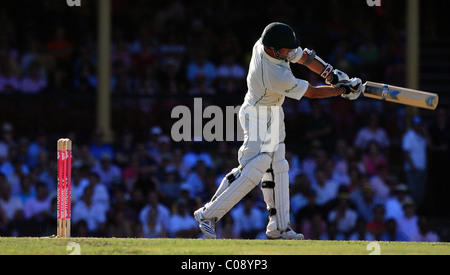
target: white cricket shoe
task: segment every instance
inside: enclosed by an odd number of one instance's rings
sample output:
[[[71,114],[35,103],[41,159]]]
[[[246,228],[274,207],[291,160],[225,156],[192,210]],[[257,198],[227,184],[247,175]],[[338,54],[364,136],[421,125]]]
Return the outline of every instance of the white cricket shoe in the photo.
[[[297,233],[294,231],[289,227],[287,230],[287,231],[280,233],[280,231],[267,231],[266,234],[270,239],[274,239],[291,240],[304,240],[304,235],[299,233]]]
[[[215,230],[215,223],[213,220],[203,219],[202,215],[203,211],[203,207],[194,212],[194,217],[199,224],[199,227],[206,238],[211,239],[216,239],[217,236]]]

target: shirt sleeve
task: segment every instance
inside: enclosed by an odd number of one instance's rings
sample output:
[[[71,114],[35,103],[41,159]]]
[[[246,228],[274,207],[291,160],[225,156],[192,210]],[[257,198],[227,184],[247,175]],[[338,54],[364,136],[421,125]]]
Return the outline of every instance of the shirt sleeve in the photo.
[[[282,95],[293,99],[300,100],[306,92],[310,84],[307,81],[295,78],[291,70],[288,68],[281,66],[267,66],[264,79],[266,87],[275,92]]]

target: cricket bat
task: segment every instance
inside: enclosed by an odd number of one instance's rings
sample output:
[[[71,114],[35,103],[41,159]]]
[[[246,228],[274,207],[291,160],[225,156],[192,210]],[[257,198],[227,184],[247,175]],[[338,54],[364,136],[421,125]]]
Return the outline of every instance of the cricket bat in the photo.
[[[389,85],[367,81],[365,84],[364,96],[367,97],[390,102],[416,107],[432,110],[434,110],[437,108],[439,101],[439,97],[437,94],[411,89]]]

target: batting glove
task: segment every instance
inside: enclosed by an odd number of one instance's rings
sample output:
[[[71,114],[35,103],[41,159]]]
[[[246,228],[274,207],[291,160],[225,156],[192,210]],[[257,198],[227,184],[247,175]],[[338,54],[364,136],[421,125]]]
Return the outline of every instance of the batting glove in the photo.
[[[330,81],[326,80],[326,83],[330,85],[337,85],[342,83],[346,83],[351,80],[350,79],[348,75],[344,72],[337,69],[334,69],[332,73],[332,80]]]
[[[349,82],[344,83],[340,83],[335,86],[343,88],[345,89],[345,91],[341,96],[346,99],[350,100],[354,100],[358,99],[360,95],[364,92],[365,88],[366,87],[362,84],[362,80],[358,78],[353,78],[348,81]]]

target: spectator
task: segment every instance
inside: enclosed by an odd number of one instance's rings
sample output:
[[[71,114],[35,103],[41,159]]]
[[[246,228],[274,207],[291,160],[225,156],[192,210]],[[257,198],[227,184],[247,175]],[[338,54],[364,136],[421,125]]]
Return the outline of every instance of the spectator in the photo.
[[[217,76],[216,67],[209,59],[208,61],[207,53],[203,50],[199,49],[195,54],[193,60],[188,64],[187,69],[187,80],[190,82],[191,86],[195,86],[195,81],[200,77],[204,77],[205,85],[209,86],[213,85],[213,80],[214,82]]]
[[[373,141],[377,142],[382,152],[390,145],[390,141],[388,136],[384,128],[379,125],[379,119],[377,114],[371,114],[368,119],[368,124],[358,131],[356,138],[354,142],[355,147],[361,151],[365,151],[368,147],[370,142]]]
[[[72,212],[72,221],[75,225],[82,221],[86,223],[89,236],[95,236],[99,237],[105,235],[106,224],[107,222],[106,215],[106,211],[104,205],[94,202],[93,198],[94,190],[94,186],[90,185],[84,189],[83,196],[81,200],[76,203],[73,207]]]
[[[348,196],[341,196],[338,201],[336,208],[332,210],[328,215],[328,222],[336,225],[337,232],[345,236],[349,235],[355,226],[358,218],[358,213],[349,207],[349,200]]]
[[[170,230],[170,225],[171,227],[170,220],[171,214],[169,208],[162,204],[159,200],[159,196],[157,192],[154,191],[149,193],[147,197],[148,201],[146,205],[142,208],[139,214],[139,220],[141,224],[142,225],[148,223],[148,216],[149,216],[148,212],[153,208],[157,208],[157,222],[161,222],[166,229],[166,230]]]
[[[0,207],[4,213],[8,223],[14,223],[15,220],[20,220],[23,216],[23,204],[18,196],[13,196],[11,186],[5,181],[0,187]]]
[[[379,144],[375,141],[370,141],[367,147],[367,152],[363,157],[363,161],[366,174],[370,176],[373,176],[379,173],[378,168],[384,166],[388,166],[388,164],[387,160],[384,155],[380,152]]]
[[[33,199],[36,197],[35,185],[33,181],[33,179],[31,175],[25,175],[21,178],[20,183],[20,191],[18,195],[24,205],[25,205],[28,200]]]
[[[220,235],[220,238],[225,239],[238,239],[239,237],[239,232],[236,232],[233,219],[231,213],[229,214],[227,213],[219,222],[216,227]]]
[[[159,143],[159,138],[162,136],[163,132],[160,126],[155,125],[150,128],[149,133],[149,139],[146,145],[146,149],[148,154],[153,158],[157,159],[159,156],[159,150],[160,152]]]
[[[47,81],[46,76],[42,75],[41,72],[39,65],[37,63],[33,63],[30,67],[27,75],[21,79],[20,87],[20,91],[23,93],[30,94],[35,94],[39,93],[43,91],[47,88]]]
[[[416,206],[414,200],[410,198],[409,198],[404,201],[403,206],[404,215],[403,216],[396,219],[397,224],[399,232],[405,235],[408,241],[411,241],[413,237],[419,233],[418,218],[417,214],[416,213]]]
[[[191,199],[192,198],[203,198],[205,194],[204,195],[205,189],[205,182],[206,176],[208,172],[208,168],[206,166],[204,161],[200,160],[199,160],[192,171],[188,175],[186,179],[182,184],[183,188],[189,190]]]
[[[310,183],[308,177],[304,174],[298,174],[296,177],[291,189],[292,190],[292,194],[290,198],[290,204],[292,212],[294,215],[299,212],[302,208],[308,205],[308,192],[309,194],[311,188]]]
[[[103,184],[109,189],[107,190],[111,190],[119,184],[122,177],[121,173],[122,173],[121,169],[117,165],[113,163],[110,155],[106,153],[103,153],[100,158],[100,162],[92,168],[92,172],[96,173],[99,177],[99,181]]]
[[[154,207],[148,210],[148,216],[145,223],[142,223],[142,230],[143,238],[164,238],[168,237],[168,235],[167,230],[164,225],[158,218],[158,207]]]
[[[102,206],[103,210],[106,212],[109,210],[110,206],[110,196],[108,190],[106,186],[101,180],[99,174],[95,172],[91,172],[89,178],[89,185],[93,187],[92,203],[98,205]]]
[[[210,154],[203,149],[202,144],[203,143],[197,142],[189,143],[189,142],[185,145],[190,147],[192,143],[192,148],[185,149],[185,153],[183,157],[182,164],[183,165],[185,169],[193,169],[195,165],[196,166],[199,161],[203,161],[204,165],[205,165],[209,168],[213,168],[213,160]]]
[[[300,174],[302,173],[301,166],[301,162],[299,157],[294,152],[287,150],[286,153],[286,159],[289,163],[290,167],[289,173],[288,171],[289,177],[289,182],[295,182],[295,178]],[[230,171],[232,169],[231,167]],[[227,152],[229,151],[224,151]]]
[[[183,153],[182,149],[178,148],[175,148],[173,151],[173,156],[171,160],[171,165],[173,165],[179,173],[180,179],[185,179],[191,168],[191,167],[184,163],[183,158]],[[221,180],[223,177],[219,179]]]
[[[367,230],[367,224],[365,220],[361,218],[360,218],[356,220],[354,231],[349,235],[348,240],[357,241],[373,241],[376,239],[375,238],[372,233]]]
[[[114,149],[112,145],[104,141],[104,134],[102,130],[98,128],[94,130],[93,137],[92,141],[89,147],[90,151],[90,153],[96,160],[100,160],[103,155],[105,154],[109,155],[110,158],[113,159],[115,158],[115,153]]]
[[[9,155],[9,152],[10,148],[14,146],[16,141],[15,142],[14,135],[13,127],[10,123],[6,122],[5,121],[2,125],[1,129],[0,148],[0,167],[2,166],[1,164],[5,161],[6,161]]]
[[[17,195],[20,191],[20,180],[23,175],[25,175],[29,174],[29,170],[27,165],[22,162],[19,158],[15,157],[14,158],[11,162],[12,170],[8,175],[7,173],[7,180],[10,185],[11,185],[12,193],[13,195]]]
[[[140,162],[138,157],[135,153],[133,155],[128,163],[124,168],[123,166],[122,175],[122,181],[125,186],[125,189],[129,192],[130,192],[134,189],[134,185],[138,177],[139,173]]]
[[[148,73],[149,68],[154,68],[156,63],[158,60],[158,53],[156,47],[158,46],[156,42],[149,37],[142,37],[142,41],[138,47],[140,49],[138,51],[134,50],[133,63],[135,64],[136,70],[140,73],[144,73],[144,74]]]
[[[331,150],[332,140],[334,139],[333,135],[334,131],[333,126],[333,122],[330,116],[324,112],[325,107],[321,106],[319,102],[315,102],[311,104],[312,110],[311,115],[307,118],[306,123],[304,127],[304,137],[306,138],[306,142],[309,143],[314,140],[319,140],[326,150]]]
[[[415,116],[412,120],[412,127],[404,135],[402,141],[402,147],[404,154],[404,167],[409,188],[412,197],[419,208],[422,204],[426,186],[427,160],[427,141],[423,123],[421,118],[419,116]]]
[[[133,185],[133,189],[137,189],[141,191],[146,198],[149,193],[159,190],[159,182],[154,175],[157,168],[157,164],[153,159],[149,158],[144,158],[140,160],[139,165],[138,174],[135,181]]]
[[[140,223],[140,216],[139,216],[142,210],[146,205],[145,199],[142,192],[138,189],[135,189],[128,193],[127,196],[129,195],[130,197],[128,203],[130,207],[130,209],[138,214],[138,220]]]
[[[389,173],[389,167],[385,165],[381,165],[377,168],[378,172],[370,178],[370,182],[372,187],[374,190],[376,196],[377,196],[384,202],[388,199],[391,193],[391,188],[395,188],[396,179],[390,174]]]
[[[54,176],[54,170],[55,164],[54,159],[51,158],[47,152],[43,151],[39,153],[38,158],[38,164],[34,168],[30,169],[30,173],[34,174],[35,177],[40,181],[46,184],[49,191],[51,190],[55,190],[56,188],[56,179]]]
[[[89,145],[85,144],[81,144],[79,148],[78,153],[75,159],[74,160],[73,166],[80,167],[86,166],[86,167],[90,168],[94,167],[97,163],[98,161],[92,154]]]
[[[88,94],[92,94],[96,90],[98,86],[98,82],[96,73],[95,68],[90,62],[86,61],[85,61],[81,63],[79,70],[75,76],[73,80],[74,87],[75,87],[77,92],[81,94],[85,93]]]
[[[321,206],[325,205],[328,202],[337,196],[339,186],[336,182],[331,180],[327,175],[325,170],[321,168],[317,168],[315,172],[317,185],[316,185],[312,187],[315,191],[317,195],[316,203]]]
[[[219,66],[217,70],[218,84],[219,90],[229,94],[235,93],[244,89],[245,86],[246,72],[242,65],[236,62],[236,57],[233,53],[229,53],[224,56],[223,61]]]
[[[41,223],[45,221],[51,214],[51,201],[47,193],[47,187],[44,183],[38,182],[36,185],[36,197],[29,199],[24,205],[24,215],[26,219],[33,219]]]
[[[300,228],[301,228],[300,232],[302,232],[307,240],[318,240],[324,235],[327,233],[327,224],[325,220],[323,218],[321,213],[319,212],[315,212],[310,219],[305,219]]]
[[[127,194],[121,191],[115,191],[114,195],[110,209],[107,214],[108,222],[109,220],[108,233],[108,237],[120,237],[125,238],[136,237],[141,236],[139,228],[138,217],[138,212],[134,209],[126,198]]]
[[[121,39],[121,40],[116,43],[113,47],[111,54],[111,62],[113,63],[120,64],[120,68],[126,71],[128,71],[131,66],[133,61],[131,53],[129,51],[125,41]]]
[[[159,83],[159,79],[156,77],[155,72],[153,67],[149,66],[147,66],[144,71],[144,75],[141,77],[137,79],[136,89],[136,93],[142,95],[155,95],[161,93],[161,84]]]
[[[341,241],[346,239],[344,235],[337,230],[337,226],[336,221],[334,222],[329,222],[327,228],[327,232],[320,237],[320,240],[330,240]]]
[[[13,93],[19,91],[20,87],[20,83],[19,72],[18,66],[14,60],[9,57],[4,53],[0,52],[0,93]]]
[[[306,224],[310,224],[315,215],[317,214],[321,215],[322,220],[324,218],[325,212],[324,207],[320,206],[316,203],[316,192],[313,190],[309,190],[307,196],[308,200],[308,204],[295,214],[295,220],[297,224],[298,225],[302,227],[305,226],[310,226],[308,225],[304,225]]]
[[[160,81],[162,91],[167,91],[168,94],[173,96],[176,95],[180,95],[186,88],[186,79],[183,74],[183,70],[182,66],[181,61],[175,58],[167,58],[161,67],[158,73],[158,77]]]
[[[188,210],[188,204],[186,200],[180,199],[176,204],[176,209],[170,219],[170,226],[168,229],[170,236],[177,238],[196,238],[200,233],[198,226],[198,224],[191,213]]]
[[[367,222],[367,232],[371,234],[373,236],[375,240],[381,240],[381,236],[385,234],[387,230],[387,226],[385,220],[385,210],[384,205],[380,204],[381,205],[377,205],[374,209],[373,219]]]
[[[36,137],[34,141],[31,141],[27,149],[27,162],[26,162],[29,167],[34,167],[39,164],[38,163],[39,154],[42,152],[49,153],[48,148],[48,135],[43,129],[39,129]]]
[[[27,72],[29,68],[33,64],[38,64],[39,62],[40,57],[39,48],[40,47],[39,42],[37,39],[30,39],[29,44],[25,46],[27,47],[26,51],[22,54],[20,61],[20,67],[23,72]],[[45,71],[42,67],[41,70],[42,75],[45,75]]]
[[[349,180],[348,189],[350,193],[354,192],[354,191],[359,189],[361,181],[363,177],[363,175],[358,167],[352,166],[353,167],[349,167],[348,173],[349,177]]]
[[[429,222],[427,218],[425,217],[419,217],[418,222],[419,232],[411,236],[411,241],[418,242],[439,242],[439,236],[434,232],[430,230],[429,226]]]
[[[390,198],[388,198],[385,204],[386,214],[386,218],[390,218],[397,219],[403,216],[404,215],[403,208],[403,204],[405,200],[409,198],[408,193],[408,189],[407,185],[403,184],[398,184],[394,189],[392,193]]]
[[[254,199],[250,196],[245,197],[240,206],[233,210],[231,214],[233,218],[234,223],[235,231],[239,234],[240,238],[247,239],[255,239],[258,233],[265,230],[265,225],[264,221],[265,213],[257,207],[256,207]]]
[[[55,31],[53,40],[47,41],[46,47],[49,52],[53,58],[57,61],[60,66],[68,66],[72,56],[71,56],[74,50],[74,46],[72,42],[67,39],[66,35],[66,31],[63,26],[58,26]]]
[[[308,155],[303,159],[302,164],[301,170],[307,175],[310,181],[312,186],[316,186],[316,179],[315,172],[317,167],[324,167],[325,163],[327,159],[327,152],[323,147],[321,141],[315,140],[310,143]]]
[[[374,208],[378,205],[383,203],[379,197],[375,195],[375,193],[370,183],[367,179],[362,185],[359,193],[356,193],[353,197],[353,201],[356,205],[356,209],[360,217],[361,217],[366,221],[374,220],[373,219]]]
[[[189,94],[190,95],[198,97],[206,95],[215,95],[216,91],[213,86],[210,85],[212,84],[208,84],[204,75],[200,74],[195,77],[195,78],[191,83],[191,87],[188,92]]]
[[[349,174],[350,164],[348,156],[352,156],[348,152],[352,152],[353,148],[348,146],[347,142],[343,139],[338,139],[336,142],[334,151],[331,159],[334,163],[333,178],[337,180],[342,185],[349,186],[351,182],[351,179]]]
[[[386,220],[386,232],[380,237],[380,241],[390,241],[403,242],[408,241],[407,237],[403,233],[398,231],[397,224],[395,219],[390,218]]]
[[[90,184],[89,179],[89,175],[90,171],[88,167],[86,166],[82,167],[74,166],[72,168],[71,192],[72,196],[71,196],[73,204],[74,203],[75,203],[82,198],[84,191],[85,188]]]
[[[374,42],[373,34],[366,34],[363,39],[365,39],[358,49],[357,54],[359,58],[362,62],[362,67],[369,73],[368,77],[377,77],[379,72],[378,71],[379,65],[378,61],[380,57],[381,53],[380,53],[379,49]]]
[[[159,189],[162,197],[162,201],[167,205],[172,205],[180,195],[181,190],[180,185],[179,178],[177,170],[173,167],[171,166],[167,166],[165,170],[165,175],[164,180],[160,182]]]

